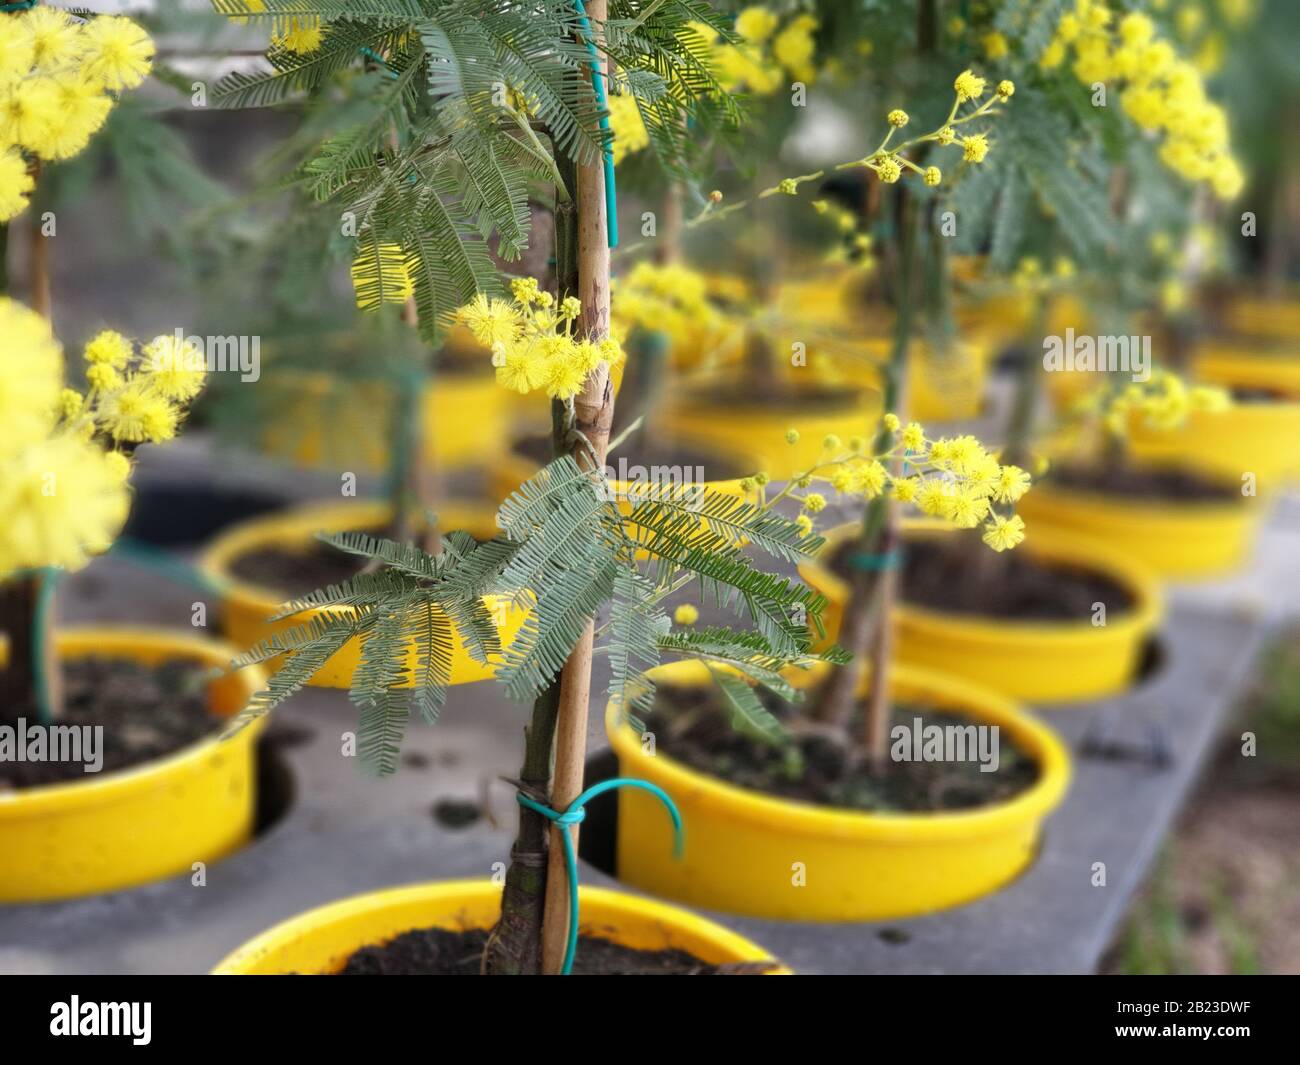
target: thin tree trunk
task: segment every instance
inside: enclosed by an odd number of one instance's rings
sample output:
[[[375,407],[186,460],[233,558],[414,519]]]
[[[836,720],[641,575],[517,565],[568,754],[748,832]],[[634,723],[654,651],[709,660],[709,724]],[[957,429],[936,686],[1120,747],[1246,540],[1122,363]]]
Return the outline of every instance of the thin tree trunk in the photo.
[[[29,233],[30,283],[29,297],[32,309],[48,320],[52,319],[52,309],[49,263],[49,241],[43,232],[39,202],[39,194],[34,194],[28,216]],[[34,181],[39,182],[41,168],[39,162],[32,167],[31,173]]]
[[[578,168],[576,197],[577,215],[578,282],[582,311],[579,327],[590,340],[599,341],[608,335],[610,308],[610,268],[603,164],[598,156]],[[587,722],[594,640],[594,621],[589,621],[561,673],[551,807],[564,811],[582,790],[585,767]],[[608,363],[602,361],[589,375],[582,391],[574,400],[575,431],[586,439],[575,442],[573,454],[581,463],[603,468],[613,419],[614,397]],[[570,831],[576,848],[578,826],[567,829],[552,826],[542,938],[543,973],[558,974],[562,966],[569,923],[569,892],[560,831]],[[586,8],[593,27],[600,33],[607,15],[607,0],[590,0]]]
[[[818,694],[812,710],[816,720],[845,729],[849,725],[866,662],[872,661],[872,695],[865,725],[867,753],[873,765],[882,765],[886,749],[888,701],[879,694],[888,692],[888,658],[891,642],[888,632],[876,638],[884,611],[892,605],[891,576],[888,554],[896,545],[897,529],[892,502],[882,495],[869,503],[855,551],[859,555],[876,560],[875,570],[859,565],[853,568],[850,592],[841,623],[840,645],[853,656],[847,664],[832,671]],[[912,332],[913,285],[917,223],[915,203],[900,188],[899,225],[901,242],[898,277],[899,282],[894,339],[885,374],[883,404],[891,412],[903,397]],[[876,441],[877,451],[887,449],[892,437],[883,427]]]
[[[0,671],[0,721],[11,724],[37,704],[37,672],[35,667],[36,639],[36,606],[44,577],[38,576],[13,577],[0,586],[0,636],[5,637],[7,661]],[[48,632],[45,646],[49,647]]]
[[[417,542],[429,554],[437,554],[441,548],[441,535],[439,529],[427,519],[436,514],[440,496],[437,468],[430,452],[428,427],[426,423],[424,386],[437,387],[436,372],[429,377],[416,373],[411,375],[411,380],[420,382],[420,386],[407,393],[405,384],[399,387],[394,398],[394,412],[400,423],[399,430],[405,441],[405,462],[398,479],[395,504],[396,539],[402,542]],[[413,298],[407,301],[402,313],[403,321],[413,329],[418,329],[418,312]]]
[[[547,878],[549,821],[540,814],[520,806],[518,831],[512,848],[503,891],[501,916],[489,938],[484,954],[482,969],[485,975],[536,975],[542,971],[541,934]],[[536,801],[545,801],[549,791],[552,749],[560,692],[557,684],[552,686],[535,701],[530,723],[525,730],[525,752],[519,783]]]
[[[550,823],[540,814],[520,806],[518,829],[503,890],[502,913],[485,949],[482,971],[489,975],[534,975],[542,973],[542,934],[550,844]],[[558,678],[534,703],[531,720],[525,732],[525,753],[519,779],[537,801],[548,800],[556,721],[560,700],[560,684]],[[569,295],[578,296],[578,249],[576,204],[570,199],[557,202],[554,215],[557,292],[557,304]],[[557,457],[568,448],[567,415],[563,402],[552,401],[552,450]],[[577,169],[571,157],[557,151],[556,163],[567,189],[577,188]]]
[[[1028,467],[1030,448],[1034,433],[1036,416],[1041,396],[1043,368],[1037,349],[1032,343],[1025,348],[1023,361],[1017,376],[1016,390],[1008,422],[1005,442],[1001,459],[1001,463]],[[1045,335],[1048,319],[1047,300],[1040,298],[1034,312],[1034,325],[1030,340]]]

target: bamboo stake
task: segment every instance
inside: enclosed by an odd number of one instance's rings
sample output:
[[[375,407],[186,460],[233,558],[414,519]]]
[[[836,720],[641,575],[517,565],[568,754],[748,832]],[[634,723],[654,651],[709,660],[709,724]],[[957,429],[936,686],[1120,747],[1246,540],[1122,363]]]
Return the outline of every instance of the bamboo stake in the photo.
[[[608,336],[610,308],[610,255],[607,235],[603,163],[597,155],[591,161],[578,167],[576,196],[578,240],[578,279],[582,313],[578,324],[588,338],[596,342]],[[562,811],[581,793],[583,784],[595,622],[589,621],[562,670],[550,807]],[[582,436],[573,446],[574,458],[586,466],[593,460],[603,468],[613,419],[614,398],[608,363],[602,361],[590,374],[574,403],[576,432]],[[552,826],[542,936],[542,972],[549,975],[560,973],[566,948],[569,898],[561,828]],[[588,0],[587,11],[594,30],[602,27],[607,15],[607,0]],[[579,831],[575,825],[570,830],[575,848]],[[606,61],[601,60],[602,77]]]

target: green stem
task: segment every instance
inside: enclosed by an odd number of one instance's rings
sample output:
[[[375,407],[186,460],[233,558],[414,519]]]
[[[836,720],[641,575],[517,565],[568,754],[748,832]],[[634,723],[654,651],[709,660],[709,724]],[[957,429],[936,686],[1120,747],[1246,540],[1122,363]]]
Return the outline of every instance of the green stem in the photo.
[[[1035,416],[1042,388],[1042,363],[1037,350],[1032,343],[1025,348],[1023,362],[1019,370],[1016,390],[1006,432],[1006,440],[1001,460],[1005,464],[1027,467],[1030,447],[1034,432]],[[1045,335],[1048,316],[1046,298],[1039,297],[1034,315],[1034,329],[1030,339]]]
[[[833,671],[819,693],[812,715],[818,720],[841,728],[849,726],[872,636],[885,604],[880,602],[884,570],[853,569],[849,598],[841,621],[840,644],[853,656],[848,664]],[[917,227],[914,201],[900,188],[899,197],[901,252],[899,267],[895,330],[890,355],[884,374],[883,403],[886,411],[893,411],[903,390],[912,331],[912,279]],[[892,503],[884,494],[872,500],[866,510],[855,550],[858,554],[875,557],[894,549],[889,537]],[[890,433],[882,425],[873,450],[881,453],[890,447]],[[887,661],[874,664],[873,683],[886,681]]]

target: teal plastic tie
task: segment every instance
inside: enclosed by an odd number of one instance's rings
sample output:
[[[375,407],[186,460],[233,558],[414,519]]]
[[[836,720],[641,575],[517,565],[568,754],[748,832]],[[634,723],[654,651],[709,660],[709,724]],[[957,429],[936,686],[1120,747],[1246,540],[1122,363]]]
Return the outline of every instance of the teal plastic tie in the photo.
[[[40,581],[34,608],[31,670],[35,681],[35,692],[37,717],[42,724],[49,725],[53,723],[53,706],[49,681],[46,671],[46,654],[45,639],[52,627],[48,622],[48,616],[52,608],[55,594],[62,571],[56,568],[44,568],[39,571]]]
[[[194,587],[208,595],[219,596],[226,590],[226,585],[176,554],[131,537],[122,536],[111,546],[109,554],[131,562],[177,583]]]
[[[857,569],[871,571],[879,571],[897,568],[901,564],[903,553],[901,549],[895,548],[887,552],[881,553],[870,553],[858,552],[849,556],[849,564]]]
[[[38,0],[10,0],[10,2],[0,3],[0,13],[13,13],[33,8]]]
[[[569,898],[569,923],[566,949],[561,975],[570,975],[576,951],[579,925],[579,905],[577,860],[571,834],[566,830],[585,821],[585,803],[610,790],[627,787],[637,788],[649,792],[664,804],[672,820],[674,831],[674,858],[681,858],[684,845],[684,833],[680,814],[674,802],[662,788],[650,782],[632,778],[615,778],[598,783],[584,791],[561,813],[517,791],[516,798],[519,804],[545,817],[560,827],[565,856]]]
[[[359,50],[362,55],[383,67],[386,75],[391,79],[397,79],[400,75],[391,68],[384,58],[372,49],[366,46],[362,46]]]
[[[582,0],[574,0],[576,10],[581,19],[585,36],[585,44],[591,59],[591,83],[601,111],[600,129],[605,136],[602,150],[606,207],[607,246],[614,249],[618,244],[617,199],[613,155],[610,134],[607,97],[602,79],[599,55],[594,42],[592,29]]]

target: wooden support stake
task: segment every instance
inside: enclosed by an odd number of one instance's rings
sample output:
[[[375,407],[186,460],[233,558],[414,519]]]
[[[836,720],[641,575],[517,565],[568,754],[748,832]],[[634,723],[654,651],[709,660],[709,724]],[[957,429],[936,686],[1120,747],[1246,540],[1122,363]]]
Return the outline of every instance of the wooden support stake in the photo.
[[[587,164],[578,167],[576,196],[578,239],[578,281],[582,312],[579,324],[587,338],[596,342],[608,336],[610,311],[610,257],[607,232],[603,164],[598,154]],[[562,811],[581,793],[583,786],[595,622],[589,622],[562,670],[551,792],[551,808]],[[601,362],[589,375],[581,393],[575,399],[575,430],[586,439],[575,443],[572,454],[582,465],[590,465],[593,458],[603,468],[613,420],[614,398],[608,363]],[[542,973],[558,974],[562,968],[568,933],[569,890],[561,829],[552,825],[542,937]],[[599,33],[607,15],[607,0],[589,0],[586,6],[593,28]],[[569,829],[576,849],[579,829],[575,825]]]

